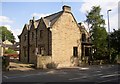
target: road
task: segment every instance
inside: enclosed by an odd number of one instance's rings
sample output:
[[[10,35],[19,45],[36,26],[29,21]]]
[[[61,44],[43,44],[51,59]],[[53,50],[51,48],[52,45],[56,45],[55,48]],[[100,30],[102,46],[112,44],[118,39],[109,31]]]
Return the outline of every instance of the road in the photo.
[[[83,67],[67,68],[60,69],[54,70],[56,69],[52,70],[54,69],[48,70],[37,70],[29,71],[19,72],[21,71],[17,72],[13,71],[14,72],[4,72],[3,75],[3,84],[7,82],[9,83],[12,82],[18,82],[23,84],[23,82],[25,83],[27,82],[35,84],[39,84],[39,82],[92,82],[96,84],[101,84],[107,82],[115,82],[113,83],[118,84],[120,79],[120,70],[119,72],[120,65],[90,65],[92,66]]]
[[[0,84],[2,80],[2,57],[0,55]]]

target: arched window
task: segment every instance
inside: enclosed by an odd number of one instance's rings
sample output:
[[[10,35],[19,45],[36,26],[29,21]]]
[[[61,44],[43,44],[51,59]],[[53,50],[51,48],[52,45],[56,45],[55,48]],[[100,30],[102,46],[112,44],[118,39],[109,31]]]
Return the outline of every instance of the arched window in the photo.
[[[82,34],[82,42],[86,42],[86,34],[84,34],[86,33]]]

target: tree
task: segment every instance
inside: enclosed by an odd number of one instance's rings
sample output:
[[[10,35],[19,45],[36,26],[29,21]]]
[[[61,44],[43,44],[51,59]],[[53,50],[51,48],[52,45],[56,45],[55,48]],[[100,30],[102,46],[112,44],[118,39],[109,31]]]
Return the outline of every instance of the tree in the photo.
[[[119,48],[120,44],[120,29],[116,30],[113,30],[115,31],[111,33],[110,36],[110,47],[114,48],[117,52],[120,52],[120,46]]]
[[[118,56],[119,56],[120,59],[120,46],[119,48],[120,44],[120,29],[116,30],[113,30],[115,31],[111,33],[110,36],[110,47],[112,51],[111,53],[112,59],[112,61],[114,61],[117,55]]]
[[[8,40],[13,43],[15,42],[15,38],[12,32],[7,29],[6,27],[2,26],[0,26],[0,28],[1,32],[0,33],[1,33],[0,38],[1,40],[2,38],[2,41]]]
[[[93,6],[91,11],[89,12],[87,12],[86,18],[87,16],[86,22],[90,25],[91,25],[89,30],[90,30],[91,39],[94,46],[95,52],[94,54],[93,54],[95,58],[99,58],[107,56],[107,37],[108,35],[105,28],[105,20],[103,19],[103,15],[100,15],[101,8],[99,7],[101,6]]]

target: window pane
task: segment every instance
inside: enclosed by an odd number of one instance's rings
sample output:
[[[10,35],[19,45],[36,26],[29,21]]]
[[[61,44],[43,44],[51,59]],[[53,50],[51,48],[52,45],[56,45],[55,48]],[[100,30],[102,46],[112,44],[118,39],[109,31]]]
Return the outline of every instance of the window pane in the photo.
[[[43,30],[40,30],[40,38],[43,38]]]
[[[73,56],[76,57],[78,56],[78,48],[77,47],[73,47]]]

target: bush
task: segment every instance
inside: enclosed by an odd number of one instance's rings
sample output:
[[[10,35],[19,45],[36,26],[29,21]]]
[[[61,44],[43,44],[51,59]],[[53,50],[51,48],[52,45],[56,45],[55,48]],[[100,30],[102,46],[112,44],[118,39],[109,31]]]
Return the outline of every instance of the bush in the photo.
[[[117,51],[112,48],[111,51],[111,63],[116,63],[117,61],[117,57],[118,59],[119,53]]]
[[[17,54],[17,52],[11,49],[7,49],[6,51],[5,49],[5,54]]]
[[[2,70],[5,71],[7,70],[8,72],[9,68],[9,57],[7,56],[3,56],[2,59]]]
[[[118,55],[118,59],[120,59],[120,52]]]
[[[53,62],[49,63],[45,66],[49,69],[53,69],[57,68],[58,64],[57,64]]]

